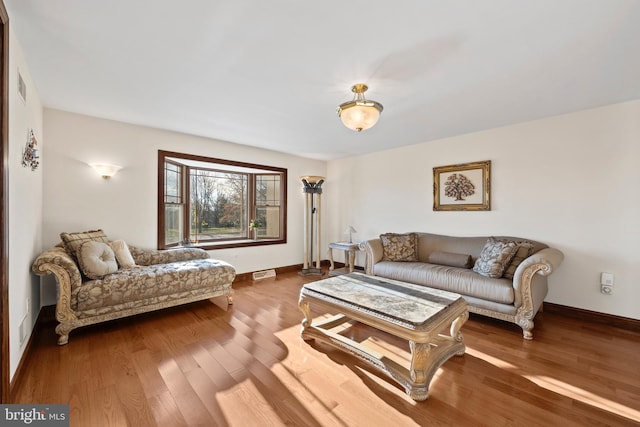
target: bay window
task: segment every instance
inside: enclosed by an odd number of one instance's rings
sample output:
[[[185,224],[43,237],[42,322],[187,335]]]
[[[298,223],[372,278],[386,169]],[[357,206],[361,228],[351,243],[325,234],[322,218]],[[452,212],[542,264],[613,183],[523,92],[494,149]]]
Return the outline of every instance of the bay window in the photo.
[[[195,246],[207,249],[282,243],[286,243],[286,193],[287,169],[159,150],[158,157],[158,247],[162,249],[177,246]]]

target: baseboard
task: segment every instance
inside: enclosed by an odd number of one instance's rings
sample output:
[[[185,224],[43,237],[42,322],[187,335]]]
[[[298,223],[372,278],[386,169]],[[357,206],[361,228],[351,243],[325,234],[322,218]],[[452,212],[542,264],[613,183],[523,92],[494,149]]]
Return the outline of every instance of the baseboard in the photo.
[[[640,332],[640,320],[614,315],[603,313],[562,305],[546,302],[544,302],[544,313],[551,313],[560,315],[587,322],[603,324],[635,332]]]
[[[10,382],[9,389],[10,402],[14,402],[15,388],[17,385],[22,383],[22,378],[24,375],[24,367],[29,357],[30,357],[32,344],[38,337],[42,330],[42,326],[51,323],[55,321],[55,305],[48,306],[45,306],[41,308],[33,328],[13,377]]]
[[[287,266],[272,268],[276,271],[276,275],[291,272],[301,271],[303,267],[303,264],[296,264]],[[255,271],[250,272],[237,274],[235,278],[233,283],[243,282],[244,281],[253,281],[253,274]],[[326,267],[330,265],[328,260],[322,260],[321,263],[321,267]],[[336,266],[344,265],[342,263],[336,262]]]

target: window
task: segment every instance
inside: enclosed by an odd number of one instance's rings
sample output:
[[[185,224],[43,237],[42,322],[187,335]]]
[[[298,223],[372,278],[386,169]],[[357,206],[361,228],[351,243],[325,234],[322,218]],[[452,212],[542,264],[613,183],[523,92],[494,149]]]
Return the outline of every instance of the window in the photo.
[[[286,169],[158,150],[158,248],[164,248],[187,245],[210,249],[282,243],[286,243],[286,191],[287,173]]]

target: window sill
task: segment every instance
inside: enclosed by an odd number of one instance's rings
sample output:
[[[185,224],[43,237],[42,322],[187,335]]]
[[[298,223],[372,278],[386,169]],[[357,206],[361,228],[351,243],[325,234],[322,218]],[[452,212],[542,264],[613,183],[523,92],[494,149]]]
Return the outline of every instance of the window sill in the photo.
[[[183,245],[171,247],[172,248],[180,248],[187,247],[200,248],[206,250],[211,250],[233,248],[242,247],[261,246],[279,244],[286,244],[286,239],[241,239],[237,240],[220,242],[207,242],[195,244]]]

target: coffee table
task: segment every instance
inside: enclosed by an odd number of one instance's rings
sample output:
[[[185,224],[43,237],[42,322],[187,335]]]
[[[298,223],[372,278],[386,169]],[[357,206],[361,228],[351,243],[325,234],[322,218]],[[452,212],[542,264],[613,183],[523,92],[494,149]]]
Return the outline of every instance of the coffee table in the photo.
[[[380,370],[403,387],[411,398],[419,401],[427,399],[430,382],[439,367],[454,355],[462,356],[466,350],[460,330],[468,318],[467,304],[460,295],[449,292],[389,279],[370,276],[359,273],[352,273],[305,284],[300,291],[299,306],[304,315],[302,323],[301,337],[305,340],[317,340],[354,355],[368,364]],[[357,321],[409,341],[411,355],[410,366],[404,366],[381,353],[332,330],[348,321]],[[310,309],[310,303],[340,313],[332,317],[313,322]]]

